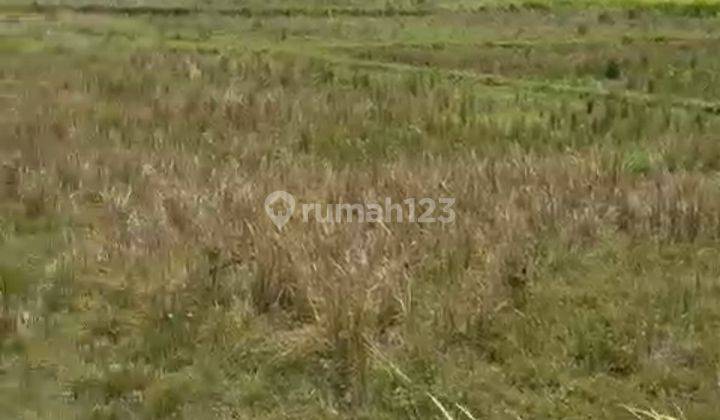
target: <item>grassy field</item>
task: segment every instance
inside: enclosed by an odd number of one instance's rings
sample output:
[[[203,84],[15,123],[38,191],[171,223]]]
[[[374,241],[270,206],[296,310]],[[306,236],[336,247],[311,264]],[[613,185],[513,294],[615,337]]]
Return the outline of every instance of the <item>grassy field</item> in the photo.
[[[157,0],[0,2],[0,419],[709,419],[720,417],[720,56],[720,3],[691,1],[299,0]],[[294,219],[279,232],[263,211],[265,197],[275,190],[287,190],[303,202],[348,203],[415,197],[455,197],[457,218],[453,224],[387,223],[321,224]]]

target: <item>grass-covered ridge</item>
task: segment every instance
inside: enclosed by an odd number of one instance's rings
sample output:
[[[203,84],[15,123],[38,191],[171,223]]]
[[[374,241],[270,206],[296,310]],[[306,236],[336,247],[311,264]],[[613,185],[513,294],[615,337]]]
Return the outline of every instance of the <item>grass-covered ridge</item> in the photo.
[[[514,0],[371,0],[367,1],[345,0],[272,0],[268,1],[246,0],[211,0],[200,2],[193,0],[175,0],[169,1],[147,0],[139,1],[117,0],[110,3],[90,0],[43,0],[39,1],[15,0],[3,0],[0,4],[3,9],[16,11],[31,10],[47,13],[55,13],[61,11],[129,15],[156,15],[179,16],[208,12],[224,15],[245,17],[260,16],[313,16],[317,17],[348,16],[421,16],[451,12],[480,13],[503,11],[517,12],[525,10],[549,13],[560,10],[623,10],[635,13],[643,11],[677,16],[700,17],[716,17],[720,11],[720,3],[716,0]]]

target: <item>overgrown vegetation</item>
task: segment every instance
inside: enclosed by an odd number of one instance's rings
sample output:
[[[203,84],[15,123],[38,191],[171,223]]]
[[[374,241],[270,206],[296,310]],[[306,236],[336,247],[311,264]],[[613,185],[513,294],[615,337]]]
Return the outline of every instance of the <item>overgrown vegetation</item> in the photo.
[[[516,3],[443,1],[323,2],[279,1],[258,3],[151,3],[90,7],[74,2],[0,6],[0,405],[0,418],[377,419],[660,418],[715,419],[720,411],[720,191],[716,182],[720,163],[716,3],[595,2],[588,9],[558,2]],[[370,202],[386,197],[456,197],[455,224],[317,224],[294,220],[280,233],[263,212],[264,198],[275,189],[292,192],[301,202]],[[177,8],[178,13],[153,12],[157,7]]]

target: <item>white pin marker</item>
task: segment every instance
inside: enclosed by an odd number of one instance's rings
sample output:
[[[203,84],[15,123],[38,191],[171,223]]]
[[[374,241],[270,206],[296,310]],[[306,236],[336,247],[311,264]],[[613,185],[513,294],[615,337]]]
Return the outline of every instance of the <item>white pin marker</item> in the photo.
[[[271,220],[276,226],[281,231],[293,214],[295,207],[295,200],[294,196],[284,191],[275,191],[267,196],[265,202],[265,210]],[[275,210],[274,206],[281,201],[284,203],[285,210],[281,212]]]

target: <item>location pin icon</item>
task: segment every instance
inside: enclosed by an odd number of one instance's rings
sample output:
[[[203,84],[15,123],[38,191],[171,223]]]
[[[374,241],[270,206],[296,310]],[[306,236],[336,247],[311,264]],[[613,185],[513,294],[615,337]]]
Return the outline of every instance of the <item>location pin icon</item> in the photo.
[[[265,202],[265,210],[271,220],[276,226],[281,231],[293,214],[295,207],[295,200],[294,196],[284,191],[275,191],[267,196]],[[283,212],[277,211],[273,208],[275,204],[282,201],[286,207]]]

